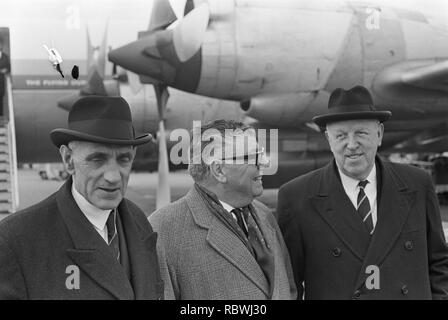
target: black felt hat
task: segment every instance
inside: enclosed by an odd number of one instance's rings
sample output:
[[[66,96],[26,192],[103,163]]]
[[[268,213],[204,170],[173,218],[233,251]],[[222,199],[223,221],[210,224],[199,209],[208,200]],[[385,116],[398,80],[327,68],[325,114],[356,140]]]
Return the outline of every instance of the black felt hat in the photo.
[[[327,123],[341,121],[359,119],[376,119],[383,123],[385,121],[393,114],[389,111],[377,111],[374,105],[373,100],[368,90],[362,86],[357,86],[349,90],[346,90],[339,88],[333,91],[330,97],[328,105],[328,113],[326,114],[313,117],[313,121],[322,128],[326,126]]]
[[[50,136],[53,143],[58,147],[66,145],[73,140],[93,142],[104,144],[125,145],[130,145],[134,146],[143,144],[148,142],[153,138],[149,133],[136,137],[132,122],[132,118],[130,108],[127,102],[121,97],[115,97],[95,96],[91,95],[80,99],[76,101],[69,113],[68,120],[68,129],[62,128],[55,129],[51,131]]]

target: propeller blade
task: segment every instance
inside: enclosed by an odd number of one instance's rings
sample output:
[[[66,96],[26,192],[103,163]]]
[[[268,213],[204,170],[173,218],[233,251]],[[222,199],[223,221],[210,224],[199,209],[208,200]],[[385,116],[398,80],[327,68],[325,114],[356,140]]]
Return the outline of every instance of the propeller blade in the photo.
[[[142,90],[143,86],[139,79],[139,76],[136,74],[132,72],[128,71],[127,73],[127,77],[129,85],[133,94],[135,95],[136,94]]]
[[[178,20],[183,18],[184,17],[185,7],[187,0],[169,0],[169,5],[170,3],[171,8],[175,15]]]
[[[171,202],[170,188],[168,179],[169,175],[169,164],[167,147],[166,142],[166,138],[164,124],[164,115],[166,108],[167,102],[169,97],[169,93],[166,85],[160,84],[155,84],[154,89],[156,94],[158,111],[159,121],[159,131],[157,136],[159,147],[158,172],[158,187],[157,192],[156,205],[157,209],[162,207],[166,205]]]
[[[173,41],[175,50],[180,61],[184,62],[191,58],[200,48],[203,42],[207,28],[210,14],[208,5],[207,3],[203,3],[185,16],[173,30]]]
[[[158,209],[170,203],[171,199],[169,181],[169,171],[168,156],[165,132],[163,119],[159,123],[159,131],[157,135],[158,142],[159,148],[158,171],[158,185],[156,199],[156,208]]]
[[[105,73],[106,62],[107,46],[107,42],[108,22],[106,22],[105,30],[103,34],[103,38],[100,46],[94,47],[91,42],[89,28],[86,28],[87,36],[87,66],[88,70],[95,68],[98,70],[100,76],[104,79]]]
[[[188,13],[194,9],[194,0],[187,0],[185,7],[184,16],[188,14]]]
[[[165,0],[154,0],[149,24],[148,29],[152,31],[157,30],[163,29],[165,28],[176,20],[176,14],[173,10],[173,6],[169,2]]]
[[[87,69],[90,69],[94,64],[94,56],[95,48],[92,44],[90,37],[90,34],[88,26],[86,28],[87,46]]]
[[[164,120],[167,102],[169,97],[169,93],[166,85],[162,84],[154,84],[154,88],[156,95],[158,111],[159,120]]]
[[[108,25],[109,21],[106,22],[105,30],[103,34],[103,37],[102,42],[100,46],[98,55],[97,68],[99,69],[100,75],[103,79],[105,77],[106,65],[106,61],[107,61],[106,57],[108,48],[107,47],[107,43]]]

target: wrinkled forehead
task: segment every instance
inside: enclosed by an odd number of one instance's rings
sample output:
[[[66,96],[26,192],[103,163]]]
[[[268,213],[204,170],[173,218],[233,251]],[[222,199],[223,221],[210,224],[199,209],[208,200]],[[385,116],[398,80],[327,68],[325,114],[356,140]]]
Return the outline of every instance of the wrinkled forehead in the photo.
[[[326,130],[330,132],[343,131],[350,131],[366,129],[376,129],[380,123],[378,120],[374,119],[358,119],[354,120],[350,120],[327,123]]]
[[[121,154],[125,153],[132,152],[133,148],[132,146],[125,146],[117,145],[103,144],[91,142],[81,141],[73,141],[69,143],[69,147],[73,150],[74,153],[81,155],[86,155],[94,153],[113,154]]]

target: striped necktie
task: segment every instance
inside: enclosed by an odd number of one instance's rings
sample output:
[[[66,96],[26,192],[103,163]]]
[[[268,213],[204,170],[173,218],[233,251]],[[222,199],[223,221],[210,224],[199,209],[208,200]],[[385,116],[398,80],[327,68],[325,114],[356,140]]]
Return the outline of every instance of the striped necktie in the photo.
[[[117,231],[116,221],[117,217],[117,210],[112,210],[109,215],[108,220],[107,218],[106,224],[108,232],[108,244],[110,249],[111,249],[114,256],[118,261],[120,257],[119,242]]]
[[[357,199],[357,211],[361,218],[365,227],[371,236],[373,234],[374,230],[372,215],[371,208],[368,197],[367,196],[364,190],[366,185],[370,182],[367,180],[363,180],[365,181],[360,181],[358,185],[360,190],[359,191]]]

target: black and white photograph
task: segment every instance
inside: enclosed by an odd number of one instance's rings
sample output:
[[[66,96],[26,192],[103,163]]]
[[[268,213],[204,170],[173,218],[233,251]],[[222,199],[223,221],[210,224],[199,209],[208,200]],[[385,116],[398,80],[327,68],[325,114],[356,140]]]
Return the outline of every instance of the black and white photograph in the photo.
[[[178,300],[169,311],[173,318],[218,318],[247,317],[272,318],[281,308],[268,300],[448,300],[448,1],[439,0],[0,0],[0,300],[155,300],[150,306],[160,309],[164,300]]]

